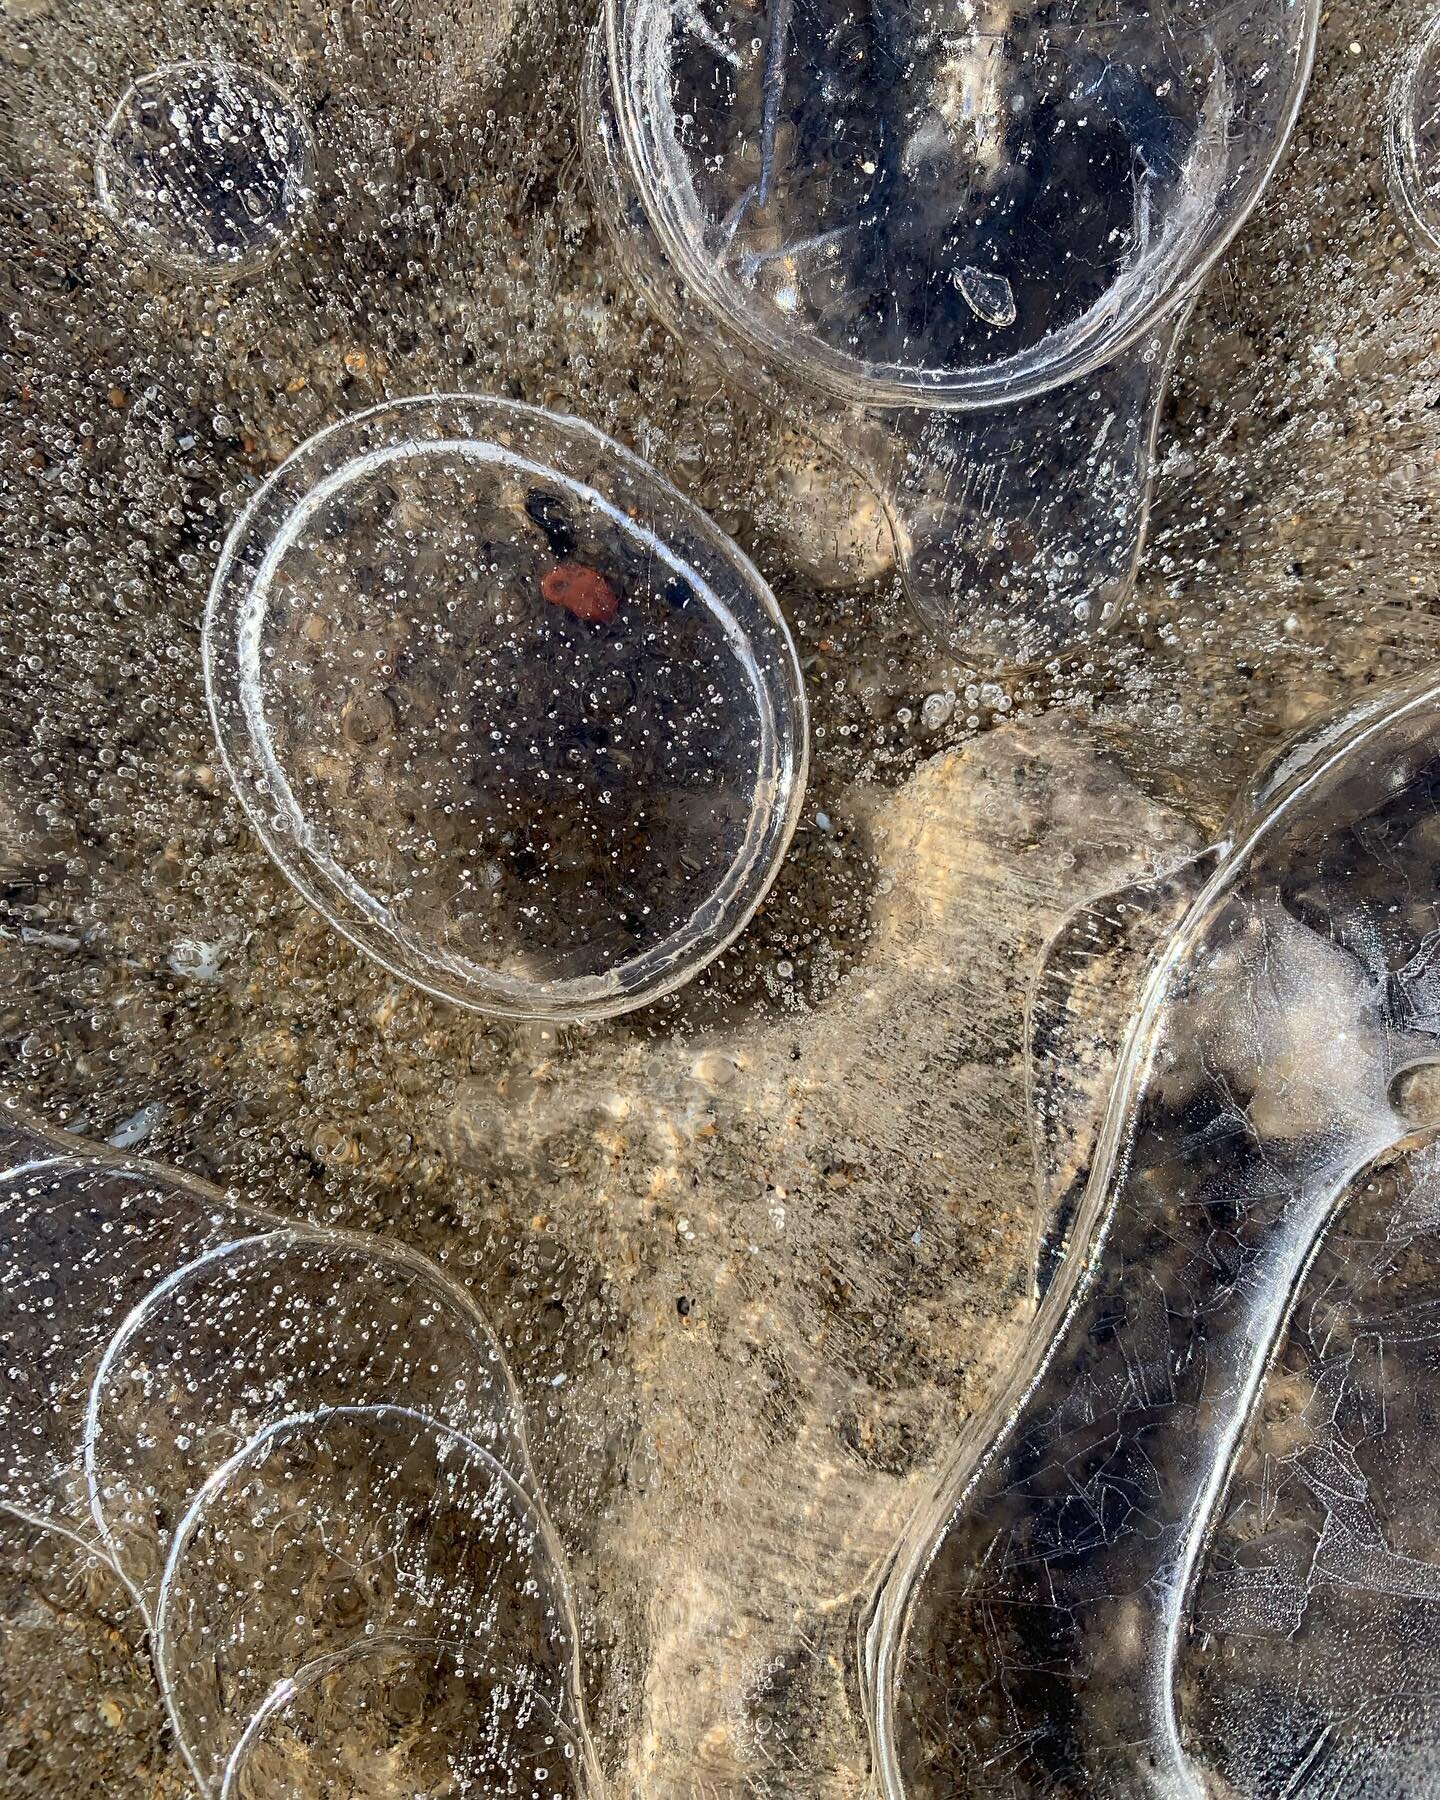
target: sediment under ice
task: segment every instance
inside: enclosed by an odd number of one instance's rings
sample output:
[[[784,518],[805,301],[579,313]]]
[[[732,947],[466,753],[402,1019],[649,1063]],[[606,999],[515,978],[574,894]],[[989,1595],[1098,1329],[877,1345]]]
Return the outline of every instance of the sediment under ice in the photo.
[[[395,1792],[484,1791],[551,1800],[593,1792],[596,1775],[579,1693],[578,1636],[562,1555],[536,1490],[516,1392],[498,1347],[467,1294],[421,1256],[373,1239],[288,1225],[169,1170],[67,1145],[28,1122],[8,1124],[0,1186],[0,1280],[5,1292],[5,1399],[0,1411],[0,1509],[80,1543],[121,1575],[150,1629],[152,1659],[176,1739],[204,1796],[312,1791],[379,1756]]]
[[[937,1501],[916,1519],[879,1591],[862,1646],[879,1770],[888,1793],[1201,1794],[1214,1765],[1245,1772],[1243,1792],[1289,1793],[1323,1767],[1349,1792],[1374,1760],[1435,1780],[1440,1764],[1432,1706],[1354,1707],[1376,1676],[1373,1642],[1393,1622],[1392,1661],[1430,1642],[1440,1574],[1430,1560],[1429,1502],[1407,1478],[1407,1447],[1428,1458],[1430,1384],[1406,1378],[1427,1337],[1423,1235],[1433,1211],[1433,1147],[1395,1102],[1439,1061],[1440,690],[1432,679],[1402,695],[1384,695],[1285,754],[1240,802],[1224,840],[1167,885],[1110,897],[1061,934],[1042,992],[1042,1016],[1055,1018],[1054,990],[1074,978],[1076,937],[1113,942],[1126,914],[1151,917],[1188,885],[1188,904],[1146,974],[1066,1239],[1024,1356],[1004,1392],[971,1425]],[[1300,1521],[1267,1544],[1276,1482],[1307,1494]],[[1320,1275],[1366,1208],[1380,1227],[1340,1274]],[[1217,1732],[1226,1678],[1241,1669],[1247,1700],[1240,1731]],[[1240,1646],[1256,1634],[1277,1674],[1268,1683]],[[1335,1585],[1347,1590],[1350,1632],[1335,1620]],[[1391,1304],[1400,1359],[1383,1367]],[[1303,1700],[1283,1677],[1306,1663]]]

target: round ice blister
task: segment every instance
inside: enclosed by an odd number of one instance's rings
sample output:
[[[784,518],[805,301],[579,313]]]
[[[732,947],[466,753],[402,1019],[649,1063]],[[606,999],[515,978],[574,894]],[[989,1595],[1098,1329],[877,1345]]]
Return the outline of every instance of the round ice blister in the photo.
[[[919,613],[984,659],[1041,662],[1112,614],[1133,583],[1144,536],[1156,428],[1171,352],[1196,287],[1259,195],[1294,119],[1313,53],[1319,0],[1158,0],[1128,7],[1111,0],[939,0],[922,8],[890,0],[609,0],[588,73],[587,157],[599,205],[636,280],[685,341],[719,346],[725,362],[869,474],[886,511],[902,576]]]
[[[806,711],[796,652],[773,598],[753,567],[694,507],[632,456],[588,426],[511,403],[471,397],[428,397],[372,410],[313,438],[264,487],[233,532],[212,590],[205,640],[207,682],[220,745],[248,812],[287,876],[347,935],[395,971],[442,996],[495,1014],[592,1018],[629,1010],[679,986],[732,941],[762,901],[792,833],[805,779]]]
[[[169,65],[132,83],[107,124],[96,160],[95,177],[98,203],[150,259],[186,275],[218,279],[256,272],[297,230],[313,190],[313,157],[307,124],[293,101],[260,72],[232,62],[194,62]]]
[[[468,1295],[422,1258],[398,1246],[306,1228],[287,1228],[228,1243],[174,1270],[135,1306],[107,1346],[92,1384],[84,1451],[93,1514],[110,1555],[148,1611],[156,1598],[170,1537],[208,1476],[265,1427],[281,1419],[331,1406],[403,1400],[470,1438],[524,1481],[528,1460],[517,1395],[499,1350]]]
[[[463,1436],[410,1408],[363,1405],[284,1420],[263,1432],[206,1481],[172,1541],[155,1621],[154,1651],[158,1675],[182,1747],[205,1793],[219,1788],[251,1722],[286,1681],[302,1685],[312,1667],[374,1643],[428,1641],[450,1646],[474,1680],[489,1689],[509,1730],[551,1720],[582,1736],[573,1609],[552,1530],[536,1505],[488,1453]]]

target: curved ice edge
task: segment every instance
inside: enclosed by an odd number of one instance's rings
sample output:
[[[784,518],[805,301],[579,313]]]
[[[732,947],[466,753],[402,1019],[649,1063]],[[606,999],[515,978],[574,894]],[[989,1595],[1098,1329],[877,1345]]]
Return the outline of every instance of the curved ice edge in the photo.
[[[1090,1173],[1071,1231],[1070,1246],[1034,1319],[1009,1380],[965,1426],[935,1486],[915,1514],[878,1576],[856,1622],[859,1693],[870,1741],[872,1787],[888,1800],[906,1800],[895,1730],[895,1709],[909,1628],[919,1589],[948,1532],[1010,1440],[1025,1405],[1048,1369],[1083,1298],[1117,1208],[1130,1134],[1131,1107],[1149,1071],[1153,1030],[1171,997],[1172,983],[1216,904],[1246,871],[1257,851],[1330,774],[1400,721],[1428,708],[1440,710],[1440,675],[1432,672],[1403,688],[1376,691],[1356,706],[1293,739],[1239,795],[1221,840],[1200,858],[1213,857],[1213,868],[1144,980],[1141,998],[1120,1056]],[[1153,1793],[1198,1795],[1204,1792],[1180,1742],[1172,1689],[1178,1643],[1201,1552],[1276,1349],[1282,1341],[1298,1285],[1342,1198],[1365,1168],[1396,1145],[1393,1131],[1366,1145],[1310,1214],[1310,1229],[1296,1248],[1286,1282],[1270,1311],[1267,1336],[1256,1347],[1222,1458],[1211,1471],[1201,1505],[1192,1512],[1176,1555],[1165,1614],[1166,1654],[1159,1676],[1169,1730],[1147,1786]]]

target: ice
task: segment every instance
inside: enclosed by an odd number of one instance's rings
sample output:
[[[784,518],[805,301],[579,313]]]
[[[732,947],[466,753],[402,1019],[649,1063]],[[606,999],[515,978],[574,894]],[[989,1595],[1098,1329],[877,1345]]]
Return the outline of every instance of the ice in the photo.
[[[1,459],[0,1076],[84,1156],[143,1114],[145,1151],[312,1227],[381,1232],[437,1260],[475,1296],[521,1392],[535,1482],[567,1553],[589,1720],[610,1793],[821,1800],[868,1791],[852,1619],[878,1564],[1024,1340],[1034,1299],[1024,1003],[1050,936],[1073,906],[1167,869],[1214,837],[1238,781],[1305,717],[1434,659],[1440,291],[1375,185],[1390,70],[1422,33],[1431,0],[1329,8],[1294,153],[1205,288],[1170,369],[1149,542],[1132,606],[1075,654],[1022,676],[922,634],[904,604],[877,496],[797,404],[768,414],[706,314],[682,343],[634,293],[586,193],[579,91],[592,7],[452,1],[9,0],[0,10],[7,431]],[[463,387],[590,419],[689,494],[759,568],[791,625],[815,722],[808,797],[767,903],[723,955],[654,1007],[580,1027],[499,1019],[438,1001],[348,944],[285,880],[240,805],[215,748],[200,665],[200,622],[226,534],[260,485],[314,434],[377,403]],[[1424,1366],[1399,1336],[1317,1390],[1276,1387],[1242,1538],[1274,1561],[1238,1555],[1204,1620],[1218,1660],[1181,1719],[1217,1784],[1425,1793],[1424,1742],[1390,1736],[1396,1711],[1426,1708],[1424,1602],[1289,1580],[1329,1534],[1379,1521],[1361,1548],[1423,1564],[1435,1539],[1426,1459],[1380,1470],[1374,1422]],[[112,1574],[65,1539],[15,1526],[0,1556],[0,1789],[8,1800],[145,1800],[190,1789],[150,1668],[144,1621]],[[210,282],[151,259],[96,203],[93,158],[118,100],[139,73],[198,57],[261,69],[293,102],[315,142],[315,193],[298,234],[253,277]],[[247,1780],[379,1789],[402,1738],[433,1749],[485,1703],[481,1680],[415,1645],[314,1678],[265,1714]],[[994,578],[1047,566],[1006,519],[1008,444],[998,427],[966,520],[993,532]],[[1067,1024],[1123,1044],[1131,970],[1104,945]],[[1289,1479],[1290,1426],[1341,1393],[1358,1413]],[[759,9],[713,59],[725,71],[765,56]],[[1057,1130],[1055,1168],[1091,1161],[1089,1115]],[[986,167],[997,138],[975,57],[973,155]],[[1055,492],[1088,421],[1058,410]],[[845,244],[807,250],[788,289],[798,300]],[[1135,203],[1164,175],[1166,143],[1150,131]],[[179,947],[227,945],[213,981]],[[1301,1625],[1295,1651],[1249,1632]],[[713,33],[734,23],[718,0],[700,0]],[[1435,985],[1423,955],[1406,979],[1413,995]],[[1396,1109],[1422,1121],[1424,1094],[1405,1088]],[[1051,1100],[1086,1112],[1058,1070]],[[930,116],[900,146],[936,143]]]
[[[5,1379],[0,1394],[0,1508],[93,1546],[99,1541],[88,1503],[82,1466],[88,1389],[107,1345],[134,1305],[173,1267],[261,1223],[259,1216],[236,1209],[215,1191],[77,1148],[68,1152],[21,1126],[5,1131],[6,1167],[0,1177],[0,1282],[6,1298],[0,1347]]]
[[[956,272],[955,280],[957,288],[973,312],[986,323],[1001,330],[1015,323],[1019,315],[1010,281],[1003,275],[968,265]]]
[[[803,683],[790,633],[760,576],[699,513],[628,454],[585,425],[499,402],[432,396],[370,412],[304,446],[263,491],[232,537],[212,593],[206,639],[207,678],[220,744],[250,815],[287,875],[341,930],[393,969],[437,993],[490,1013],[575,1019],[630,1010],[673,990],[726,948],[760,904],[790,840],[804,789],[807,742]]]
[[[878,1593],[864,1659],[879,1769],[890,1795],[1051,1792],[1056,1783],[1094,1795],[1205,1792],[1206,1747],[1187,1738],[1183,1668],[1194,1588],[1251,1421],[1271,1418],[1265,1376],[1302,1292],[1337,1297],[1311,1285],[1317,1248],[1351,1190],[1364,1192],[1410,1129],[1391,1099],[1398,1078],[1440,1063],[1429,963],[1438,932],[1435,813],[1440,786],[1440,691],[1428,680],[1320,731],[1251,788],[1216,848],[1179,876],[1190,902],[1149,963],[1070,1230],[1072,1240],[1009,1381],[966,1433],[937,1502],[919,1513]],[[1330,1520],[1304,1583],[1423,1600],[1436,1590],[1425,1557],[1405,1559],[1364,1506],[1368,1483],[1341,1457],[1308,1465]],[[1423,1711],[1356,1723],[1338,1697],[1363,1674],[1363,1662],[1310,1708],[1341,1763],[1344,1738],[1377,1734],[1388,1759],[1440,1768],[1440,1750]],[[1303,1767],[1294,1737],[1261,1715],[1253,1683],[1245,1734],[1219,1738],[1228,1756],[1249,1742],[1265,1763],[1245,1791],[1277,1791]],[[1108,908],[1140,917],[1154,937],[1155,885]],[[1411,1302],[1404,1282],[1393,1289],[1400,1333]],[[1296,1608],[1268,1600],[1277,1634]],[[1425,1412],[1425,1383],[1407,1389]]]
[[[1417,249],[1430,259],[1440,259],[1440,16],[1426,26],[1408,52],[1390,96],[1386,143],[1386,169],[1392,200],[1401,221]]]
[[[575,1627],[553,1540],[542,1514],[495,1460],[463,1436],[404,1406],[339,1407],[275,1422],[212,1474],[187,1513],[171,1547],[155,1622],[157,1673],[185,1753],[206,1793],[222,1789],[232,1763],[255,1755],[243,1742],[248,1723],[272,1704],[270,1696],[363,1648],[446,1649],[454,1666],[486,1696],[468,1716],[443,1722],[439,1744],[407,1744],[400,1753],[440,1767],[451,1784],[466,1781],[465,1764],[490,1757],[504,1779],[518,1773],[532,1735],[558,1726],[566,1736],[579,1725]],[[589,1772],[577,1759],[559,1785],[571,1797]],[[391,1779],[405,1779],[392,1757]]]
[[[223,61],[172,64],[138,78],[122,97],[107,126],[96,157],[96,189],[101,208],[150,259],[183,276],[222,280],[255,274],[299,231],[313,193],[314,167],[308,124],[292,101],[260,71]]]
[[[360,1644],[309,1666],[300,1680],[282,1685],[253,1719],[228,1768],[219,1800],[268,1800],[277,1793],[315,1792],[326,1800],[351,1800],[376,1792],[377,1768],[388,1792],[502,1795],[518,1800],[570,1800],[582,1752],[564,1728],[539,1707],[517,1719],[513,1703],[481,1666],[445,1641],[422,1640]]]
[[[1027,9],[957,0],[918,15],[903,7],[731,2],[697,33],[689,0],[610,0],[590,71],[591,171],[598,199],[632,275],[676,331],[721,350],[728,369],[789,415],[796,409],[865,471],[885,504],[909,595],[928,624],[967,649],[1001,661],[1039,662],[1107,623],[1130,589],[1144,536],[1153,436],[1171,354],[1196,284],[1260,191],[1283,145],[1308,71],[1319,6],[1178,4],[1120,14],[1104,0],[1060,0]],[[718,58],[715,43],[752,51]]]
[[[152,1635],[156,1674],[176,1738],[206,1800],[283,1779],[286,1793],[362,1794],[355,1772],[383,1753],[390,1780],[415,1793],[474,1783],[537,1800],[579,1800],[598,1780],[580,1693],[578,1633],[561,1549],[539,1497],[516,1391],[500,1350],[468,1293],[420,1256],[369,1238],[292,1226],[172,1172],[70,1147],[19,1115],[8,1126],[0,1198],[6,1400],[0,1408],[0,1511],[76,1543],[123,1579]]]
[[[462,1432],[533,1486],[517,1399],[501,1354],[467,1295],[424,1261],[365,1241],[289,1228],[233,1241],[169,1274],[138,1303],[109,1342],[92,1384],[86,1433],[87,1477],[103,1542],[149,1610],[155,1598],[171,1534],[208,1475],[278,1416],[340,1404],[380,1403],[403,1396],[407,1404]]]

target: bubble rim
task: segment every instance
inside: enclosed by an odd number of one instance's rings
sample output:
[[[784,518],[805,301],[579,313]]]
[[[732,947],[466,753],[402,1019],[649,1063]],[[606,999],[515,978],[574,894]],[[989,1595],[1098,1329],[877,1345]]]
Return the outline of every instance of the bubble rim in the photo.
[[[718,329],[736,340],[743,351],[843,403],[875,409],[920,407],[956,412],[977,411],[1026,400],[1077,381],[1118,360],[1166,320],[1183,313],[1258,204],[1289,145],[1314,69],[1324,0],[1281,0],[1281,12],[1300,15],[1294,36],[1295,66],[1273,137],[1217,229],[1205,235],[1183,274],[1160,287],[1149,302],[1118,313],[1120,325],[1098,331],[1083,348],[1018,380],[1000,363],[958,373],[869,364],[778,323],[772,327],[756,309],[730,304],[725,296],[733,286],[671,220],[669,202],[645,146],[652,127],[631,92],[628,17],[641,8],[673,7],[673,0],[605,0],[604,15],[596,27],[609,77],[609,100],[616,122],[625,180],[632,186],[665,262]],[[597,135],[599,126],[587,121],[587,138]]]
[[[295,98],[263,71],[239,59],[221,56],[213,59],[187,58],[158,66],[130,81],[106,120],[92,164],[96,203],[103,217],[150,265],[188,279],[217,285],[246,280],[264,271],[301,233],[316,199],[317,163],[313,129]],[[114,134],[135,97],[156,82],[195,71],[241,78],[281,104],[299,139],[302,155],[298,172],[297,205],[285,228],[244,256],[213,258],[165,247],[152,233],[130,221],[112,191],[109,163]]]
[[[457,392],[390,400],[346,416],[308,439],[259,487],[229,533],[211,585],[202,634],[203,675],[212,723],[226,772],[256,833],[287,880],[341,934],[397,977],[445,1001],[491,1016],[572,1022],[613,1017],[653,1003],[678,990],[727,949],[750,923],[772,886],[799,821],[808,774],[810,717],[798,651],[774,594],[750,559],[692,502],[649,465],[585,420],[497,396]],[[467,962],[464,971],[382,924],[373,910],[361,909],[303,839],[281,828],[256,776],[266,762],[242,693],[241,635],[256,573],[311,489],[330,472],[355,460],[346,450],[378,433],[377,443],[414,440],[417,419],[446,426],[432,436],[490,444],[507,425],[554,433],[601,461],[614,461],[627,483],[654,490],[660,512],[681,518],[715,575],[749,602],[747,619],[735,622],[752,649],[753,677],[767,704],[760,714],[761,741],[748,841],[684,926],[603,974],[535,981]],[[764,657],[755,655],[757,631],[764,634]],[[290,795],[292,814],[305,816]],[[556,466],[557,478],[576,482]]]

